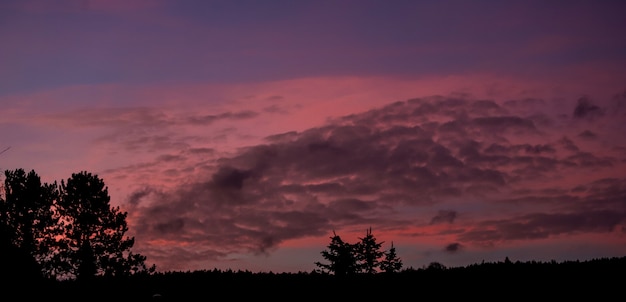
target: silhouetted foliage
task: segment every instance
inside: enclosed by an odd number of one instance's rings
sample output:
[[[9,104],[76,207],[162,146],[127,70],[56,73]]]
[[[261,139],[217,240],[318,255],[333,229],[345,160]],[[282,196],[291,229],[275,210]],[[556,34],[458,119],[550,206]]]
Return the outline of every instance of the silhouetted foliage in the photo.
[[[253,273],[249,271],[217,270],[207,270],[178,272],[174,271],[117,278],[97,278],[87,286],[79,282],[61,282],[51,292],[51,298],[78,301],[93,299],[96,292],[98,300],[119,301],[129,301],[152,300],[155,294],[159,294],[163,300],[176,301],[209,300],[213,297],[231,297],[238,300],[259,300],[265,298],[275,301],[288,301],[299,300],[322,301],[335,300],[364,301],[413,298],[431,294],[439,296],[444,299],[472,299],[501,300],[509,297],[517,299],[555,299],[559,301],[570,299],[600,301],[613,300],[621,294],[626,270],[626,257],[598,259],[584,262],[577,261],[557,263],[553,262],[507,262],[485,263],[460,267],[448,267],[438,262],[419,269],[408,268],[393,274],[353,274],[339,277],[315,271],[294,273]]]
[[[331,241],[327,247],[329,248],[321,252],[322,256],[330,262],[328,263],[315,262],[316,265],[321,268],[323,272],[331,273],[337,276],[344,276],[354,274],[358,272],[359,267],[357,262],[357,258],[355,252],[358,246],[343,241],[340,236],[333,231],[333,236],[330,237]]]
[[[0,227],[0,271],[2,274],[2,279],[8,281],[3,284],[5,286],[10,286],[25,282],[31,283],[44,280],[40,266],[30,252],[18,247],[11,242],[11,233],[4,225]]]
[[[386,251],[381,251],[382,243],[377,241],[370,228],[366,232],[365,237],[360,237],[356,244],[352,244],[345,242],[334,232],[327,250],[322,251],[321,254],[329,263],[314,262],[316,265],[321,268],[323,273],[329,273],[338,276],[352,275],[357,273],[374,274],[378,273],[381,265],[382,258],[386,255]],[[393,251],[388,257],[391,256],[387,261],[385,271],[390,272],[396,272],[402,267],[402,263],[397,257],[395,253],[395,249],[392,245]]]
[[[83,279],[88,279],[94,276],[125,276],[140,272],[153,272],[156,267],[147,268],[144,262],[145,257],[135,254],[130,251],[134,243],[134,237],[125,237],[124,235],[128,230],[126,219],[127,213],[120,211],[119,207],[111,207],[107,188],[101,178],[85,171],[78,173],[74,173],[71,178],[61,182],[60,191],[60,196],[57,207],[62,219],[64,230],[63,245],[58,254],[59,260],[67,265],[59,267],[61,275]]]
[[[57,187],[56,183],[51,184],[41,183],[40,177],[33,171],[26,173],[22,168],[11,171],[5,171],[4,188],[4,196],[0,196],[0,219],[3,229],[5,244],[10,244],[13,251],[20,251],[21,261],[27,261],[31,267],[36,267],[40,275],[48,275],[51,264],[51,260],[56,246],[56,238],[61,231],[58,225],[58,219],[53,212],[53,205],[57,197]]]
[[[123,236],[127,232],[126,213],[110,206],[108,190],[103,181],[95,175],[85,172],[74,174],[66,182],[62,181],[59,187],[56,182],[51,184],[41,183],[40,178],[33,170],[27,174],[22,168],[4,172],[3,193],[0,197],[0,243],[3,253],[1,266],[3,271],[15,276],[27,276],[31,279],[73,279],[79,277],[84,280],[92,279],[97,276],[120,277],[141,273],[150,274],[155,272],[156,266],[148,268],[145,264],[146,257],[131,251],[135,239]]]
[[[366,232],[366,236],[358,239],[362,240],[356,245],[356,256],[361,272],[369,274],[373,274],[378,272],[378,268],[380,264],[378,260],[384,256],[384,252],[380,250],[383,242],[378,243],[375,237],[374,237],[370,228]]]
[[[85,172],[75,174],[55,192],[54,185],[41,184],[34,171],[27,175],[21,170],[6,172],[5,186],[6,190],[0,200],[0,273],[2,278],[1,289],[3,295],[25,300],[76,301],[154,301],[156,297],[164,301],[190,301],[210,295],[217,297],[228,296],[242,300],[270,298],[275,301],[312,300],[328,300],[329,296],[341,300],[403,299],[416,296],[425,291],[442,294],[445,299],[494,298],[501,299],[510,296],[519,299],[586,299],[596,301],[612,300],[621,295],[626,273],[626,257],[597,259],[586,261],[513,262],[507,257],[501,262],[484,262],[461,267],[448,267],[436,261],[419,269],[401,269],[403,263],[397,256],[393,242],[382,260],[378,257],[382,243],[377,243],[370,229],[357,245],[344,242],[334,231],[327,249],[321,254],[329,263],[315,262],[322,270],[294,273],[253,273],[249,271],[220,270],[176,272],[155,272],[155,266],[146,269],[144,256],[129,252],[135,239],[123,236],[127,230],[126,213],[110,206],[108,193],[103,181],[96,176]],[[68,273],[82,278],[48,279],[41,277],[42,262],[56,265]],[[63,232],[55,236],[64,246],[54,245],[46,237],[58,231],[47,222],[39,226],[38,217],[57,222]],[[376,267],[389,274],[371,274]],[[367,261],[366,253],[371,253],[376,261]],[[60,263],[49,261],[52,256]],[[31,231],[27,230],[25,225],[31,225]],[[51,246],[37,246],[45,243]]]
[[[384,258],[380,263],[380,267],[383,272],[389,273],[393,273],[397,272],[401,270],[403,265],[402,260],[397,256],[395,248],[392,241],[391,246],[391,248],[387,251],[384,252]]]
[[[447,269],[448,268],[444,265],[438,262],[431,262],[426,268],[426,270],[431,271],[442,271]]]

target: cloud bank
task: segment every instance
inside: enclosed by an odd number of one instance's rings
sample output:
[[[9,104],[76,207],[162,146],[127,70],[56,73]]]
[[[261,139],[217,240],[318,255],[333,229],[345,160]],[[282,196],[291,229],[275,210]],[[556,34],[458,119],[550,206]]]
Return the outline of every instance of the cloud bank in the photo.
[[[611,132],[625,117],[623,95],[616,95],[611,102],[599,105],[584,97],[568,106],[569,110],[555,112],[540,99],[498,101],[494,100],[436,96],[401,101],[364,112],[331,119],[326,124],[299,132],[295,131],[268,136],[263,143],[249,146],[228,157],[218,157],[192,178],[168,188],[148,185],[132,194],[128,202],[131,221],[142,250],[154,261],[168,268],[187,267],[192,263],[213,260],[236,260],[239,255],[247,253],[269,255],[290,241],[327,236],[332,231],[358,234],[369,227],[391,236],[433,243],[440,246],[442,253],[460,253],[474,249],[494,249],[511,243],[600,233],[617,242],[624,242],[626,226],[626,180],[622,172],[626,162],[626,146]],[[218,118],[254,118],[252,111],[187,119],[187,123],[206,122]]]

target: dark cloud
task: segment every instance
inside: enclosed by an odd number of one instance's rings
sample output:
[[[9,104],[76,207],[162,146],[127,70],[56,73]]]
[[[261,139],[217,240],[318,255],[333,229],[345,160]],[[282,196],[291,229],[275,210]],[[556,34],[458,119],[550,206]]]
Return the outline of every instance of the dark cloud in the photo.
[[[146,187],[141,189],[133,191],[128,198],[128,203],[132,206],[137,206],[143,198],[155,192],[155,189],[154,189],[150,187]]]
[[[448,210],[440,210],[437,215],[432,218],[430,224],[451,223],[453,223],[457,216],[457,212],[456,211]]]
[[[445,250],[446,252],[451,253],[455,253],[461,250],[463,246],[459,243],[452,243],[447,245],[446,244]]]
[[[217,186],[221,188],[233,188],[238,190],[242,189],[244,180],[250,177],[250,171],[244,171],[240,170],[230,167],[221,167],[213,176],[213,183]]]
[[[544,239],[555,236],[580,232],[596,232],[605,233],[612,232],[616,227],[624,224],[626,217],[622,209],[619,211],[611,211],[607,210],[601,211],[570,213],[565,214],[557,213],[535,213],[505,220],[491,221],[486,221],[481,223],[473,230],[463,233],[458,237],[461,241],[478,242],[487,245],[492,245],[497,242],[515,240],[540,239]]]
[[[265,138],[268,142],[273,143],[278,143],[291,141],[297,138],[299,134],[295,131],[291,131],[289,132],[279,134],[271,135]]]
[[[215,149],[211,148],[190,148],[185,152],[196,155],[214,155],[215,153]]]
[[[539,145],[533,145],[525,144],[524,147],[526,152],[529,153],[535,154],[548,153],[554,153],[557,151],[550,145],[545,144]]]
[[[557,151],[551,145],[547,144],[540,144],[534,145],[528,144],[506,145],[507,146],[497,143],[492,144],[484,150],[486,153],[493,154],[506,154],[511,155],[518,154],[522,152],[530,154],[535,154],[537,155],[543,153],[554,153]]]
[[[570,139],[567,137],[562,137],[559,141],[560,144],[567,150],[574,152],[578,152],[579,150],[578,146]]]
[[[288,114],[289,112],[290,111],[282,106],[280,106],[275,104],[267,107],[264,107],[263,110],[264,112],[273,113],[284,114]]]
[[[478,114],[497,114],[499,115],[506,114],[506,110],[503,110],[497,103],[492,100],[478,100],[471,103],[469,109],[472,112]]]
[[[194,125],[208,125],[213,123],[219,120],[226,120],[224,119],[234,120],[249,119],[257,117],[258,113],[253,111],[245,110],[247,111],[231,112],[226,112],[216,115],[191,116],[186,118],[185,122]]]
[[[527,196],[498,202],[515,205],[535,205],[530,208],[542,207],[552,208],[552,211],[540,212],[531,212],[527,214],[500,220],[487,220],[475,225],[473,229],[459,235],[458,239],[463,242],[473,242],[491,246],[501,241],[533,239],[542,239],[569,234],[590,232],[595,233],[609,233],[622,228],[626,225],[626,183],[626,179],[610,178],[605,178],[586,184],[577,185],[569,191],[578,195],[570,195],[567,191],[551,190],[543,190],[544,194],[532,194],[532,190],[528,190]]]
[[[236,120],[256,118],[259,114],[255,111],[247,110],[232,112],[224,112],[213,115],[205,115],[173,116],[167,114],[161,109],[146,107],[131,107],[123,108],[106,108],[77,110],[49,115],[45,115],[45,119],[55,121],[63,125],[72,126],[109,126],[113,128],[126,128],[131,126],[136,128],[149,129],[161,129],[164,127],[176,125],[207,125],[219,120]]]
[[[266,137],[265,143],[244,148],[234,155],[218,159],[196,176],[160,195],[144,188],[131,195],[129,202],[138,208],[132,218],[147,241],[161,238],[201,246],[213,257],[225,257],[230,253],[249,252],[267,254],[287,240],[326,234],[331,230],[352,229],[362,227],[407,229],[421,225],[444,226],[453,223],[460,228],[447,234],[455,237],[457,241],[445,249],[452,252],[473,245],[490,246],[506,240],[538,239],[580,232],[606,232],[623,223],[626,208],[618,202],[624,195],[624,179],[587,184],[574,190],[542,185],[569,173],[613,168],[617,161],[609,156],[580,151],[573,141],[565,136],[555,142],[545,135],[552,123],[535,124],[528,116],[516,116],[493,101],[434,97],[397,102],[381,108],[330,120],[327,124],[300,132],[293,131]],[[464,219],[477,219],[470,226],[459,220],[459,213],[470,210],[473,202],[490,203],[506,209],[501,219],[482,220],[471,215],[463,215]],[[425,208],[448,201],[434,217],[424,216]],[[160,158],[175,164],[184,159],[182,155],[169,154]],[[543,213],[531,210],[545,207]],[[188,169],[199,171],[200,165]]]
[[[164,234],[171,233],[178,233],[183,229],[185,222],[184,220],[180,218],[176,218],[162,223],[158,223],[154,226],[154,230]]]
[[[185,156],[168,154],[164,154],[159,156],[155,159],[159,162],[174,162],[183,161],[187,158],[183,157]]]
[[[594,132],[587,130],[584,131],[578,134],[578,138],[579,137],[586,139],[593,139],[597,138],[597,136]]]
[[[583,185],[579,185],[575,187],[572,190],[572,192],[583,192],[587,191],[587,187]]]
[[[566,157],[565,160],[573,163],[579,166],[592,167],[612,167],[616,161],[613,157],[599,157],[589,152],[577,152],[576,154]]]
[[[515,111],[517,111],[530,108],[545,108],[546,102],[545,100],[536,98],[524,98],[526,99],[508,100],[503,102],[504,106],[506,107],[515,109]]]
[[[109,136],[100,138],[99,141],[116,141],[117,143],[116,147],[122,148],[128,151],[146,151],[151,153],[156,152],[160,152],[164,150],[168,150],[185,149],[190,147],[188,139],[183,139],[167,133],[156,135],[151,134],[147,135],[144,134],[140,131],[122,131]]]
[[[502,131],[511,130],[533,131],[535,128],[534,124],[531,120],[515,116],[496,116],[494,117],[483,117],[477,118],[472,120],[472,123],[478,127],[486,131],[498,132]]]
[[[190,152],[204,152],[204,156],[212,156],[206,147],[198,145],[224,141],[230,136],[236,134],[236,127],[228,126],[222,129],[213,129],[212,136],[189,135],[189,127],[202,127],[210,126],[219,121],[227,121],[236,125],[238,121],[253,119],[260,114],[252,110],[228,111],[213,115],[200,115],[195,112],[190,113],[166,114],[163,109],[145,107],[105,108],[77,110],[47,115],[38,120],[58,126],[79,129],[86,127],[97,127],[105,130],[100,136],[94,137],[94,142],[106,147],[108,152],[113,154],[122,151],[137,153],[141,152],[158,153],[186,150]]]
[[[604,115],[604,111],[600,107],[593,104],[590,99],[586,97],[581,97],[578,101],[577,105],[574,110],[573,115],[576,118],[595,118]]]

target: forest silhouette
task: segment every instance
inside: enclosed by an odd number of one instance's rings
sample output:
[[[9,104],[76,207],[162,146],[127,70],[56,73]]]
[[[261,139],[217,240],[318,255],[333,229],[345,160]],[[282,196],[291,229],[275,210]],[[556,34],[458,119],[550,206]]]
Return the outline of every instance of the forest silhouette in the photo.
[[[289,273],[222,270],[170,271],[158,272],[155,266],[146,266],[146,256],[131,252],[135,239],[127,236],[126,213],[110,205],[107,188],[99,177],[85,171],[73,175],[59,184],[42,183],[36,172],[18,169],[4,172],[4,183],[0,197],[0,251],[1,291],[4,296],[25,299],[77,301],[181,301],[227,299],[247,300],[270,299],[282,301],[303,300],[311,301],[401,299],[419,300],[429,297],[439,299],[481,298],[489,300],[550,299],[589,298],[597,302],[624,295],[626,257],[602,258],[585,261],[546,262],[530,261],[526,262],[512,261],[507,257],[500,262],[487,262],[452,268],[436,262],[420,268],[404,267],[393,246],[387,251],[381,250],[382,242],[378,242],[371,229],[354,244],[345,242],[334,231],[329,245],[319,253],[326,263],[310,259],[319,268],[308,272]]]

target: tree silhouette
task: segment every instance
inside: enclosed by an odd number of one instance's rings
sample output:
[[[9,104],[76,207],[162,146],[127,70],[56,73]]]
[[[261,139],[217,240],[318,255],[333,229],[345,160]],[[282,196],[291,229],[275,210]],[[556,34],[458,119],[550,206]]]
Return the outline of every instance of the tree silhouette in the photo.
[[[336,276],[344,276],[354,274],[358,272],[358,266],[357,259],[355,255],[356,245],[345,242],[333,231],[333,236],[330,237],[331,241],[327,247],[328,249],[321,252],[322,256],[330,262],[328,263],[315,262],[316,265],[322,269],[322,271],[334,274]]]
[[[345,242],[334,232],[327,250],[321,252],[322,256],[330,263],[326,263],[314,262],[318,267],[322,268],[322,272],[332,273],[339,276],[344,275],[348,275],[357,273],[374,274],[378,273],[379,269],[386,272],[396,272],[400,270],[402,266],[402,261],[397,257],[393,242],[390,251],[381,251],[383,241],[379,243],[373,234],[370,227],[366,232],[366,236],[362,237],[358,243],[352,244]]]
[[[57,204],[64,229],[63,246],[58,255],[58,261],[66,266],[58,266],[67,277],[84,280],[96,276],[123,276],[143,272],[149,273],[154,272],[155,267],[147,268],[145,264],[145,256],[131,253],[131,249],[134,244],[134,237],[123,236],[128,230],[126,219],[127,213],[120,211],[119,207],[111,207],[107,188],[102,180],[96,175],[83,171],[79,173],[75,173],[66,181],[61,181],[60,192],[60,197]]]
[[[56,183],[51,184],[41,183],[40,177],[32,169],[28,174],[22,169],[17,169],[13,171],[5,170],[4,197],[0,195],[0,220],[2,224],[4,244],[12,245],[12,251],[19,251],[22,258],[27,257],[33,258],[27,261],[30,267],[36,267],[40,275],[50,276],[49,270],[56,240],[55,237],[61,233],[58,225],[58,221],[53,212],[53,204],[57,196],[57,187]]]
[[[384,258],[380,263],[380,267],[383,272],[390,273],[394,273],[400,271],[403,265],[401,259],[397,256],[395,248],[392,241],[391,246],[391,247],[388,251],[384,252]]]
[[[437,261],[429,263],[429,264],[426,268],[427,271],[443,271],[447,269],[447,267],[439,262],[435,262]]]
[[[373,235],[370,227],[366,232],[366,236],[358,239],[362,240],[356,245],[357,251],[356,257],[360,268],[362,272],[369,274],[375,274],[380,264],[378,260],[384,256],[384,252],[380,250],[383,242],[378,243]]]

